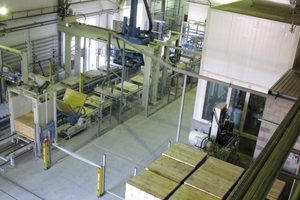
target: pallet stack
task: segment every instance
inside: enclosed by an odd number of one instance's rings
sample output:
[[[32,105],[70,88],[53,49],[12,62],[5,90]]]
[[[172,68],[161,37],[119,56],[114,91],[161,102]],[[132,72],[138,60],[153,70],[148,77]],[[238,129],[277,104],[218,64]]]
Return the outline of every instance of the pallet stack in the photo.
[[[21,135],[22,135],[27,138],[30,139],[34,140],[34,114],[35,113],[31,112],[29,113],[28,113],[15,119],[14,120],[14,124],[15,132]]]
[[[225,199],[241,177],[245,169],[213,157],[208,158],[206,153],[180,143],[175,143],[153,162],[144,170],[130,180],[126,185],[125,200],[157,200],[161,199],[178,200],[212,200]],[[272,200],[278,198],[284,186],[284,182],[276,180],[267,198]]]
[[[168,149],[158,158],[152,163],[144,170],[140,172],[137,176],[133,177],[126,185],[125,200],[140,200],[144,199],[151,200],[165,199],[169,197],[183,182],[195,169],[205,161],[207,154],[188,146],[178,143],[176,143]]]

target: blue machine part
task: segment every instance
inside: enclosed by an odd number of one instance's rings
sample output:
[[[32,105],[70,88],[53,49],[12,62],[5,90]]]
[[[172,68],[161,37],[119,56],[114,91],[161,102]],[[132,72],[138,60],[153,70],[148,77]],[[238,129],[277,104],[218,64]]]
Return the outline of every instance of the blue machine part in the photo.
[[[126,67],[139,67],[143,65],[144,65],[143,55],[141,53],[129,51],[125,53],[125,62],[124,62]],[[120,51],[118,50],[116,50],[115,53],[113,62],[117,64],[122,65],[122,55]]]
[[[68,124],[69,122],[71,126],[72,124],[72,126],[76,124],[80,117],[86,114],[86,111],[82,106],[82,109],[80,109],[81,107],[79,106],[78,106],[73,109],[73,113],[72,111],[68,116]]]
[[[131,6],[130,19],[129,26],[127,25],[128,19],[129,18],[125,17],[123,19],[123,24],[121,33],[123,36],[123,38],[135,44],[143,45],[147,44],[153,40],[154,35],[151,31],[152,27],[152,22],[150,13],[148,5],[146,1],[144,1],[148,17],[149,21],[149,30],[147,31],[143,31],[138,27],[136,27],[136,22],[137,10],[138,0],[132,0],[131,2]]]

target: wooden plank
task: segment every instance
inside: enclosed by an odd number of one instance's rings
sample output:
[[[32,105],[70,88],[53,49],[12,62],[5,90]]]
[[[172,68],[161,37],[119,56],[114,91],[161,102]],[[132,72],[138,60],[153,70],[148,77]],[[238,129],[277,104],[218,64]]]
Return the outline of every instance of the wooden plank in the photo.
[[[89,78],[99,78],[103,76],[103,72],[101,72],[97,70],[92,70],[82,73],[83,76]]]
[[[162,155],[166,156],[184,163],[193,167],[195,167],[201,162],[205,159],[206,159],[207,153],[198,150],[192,147],[188,146],[184,144],[178,143],[174,143],[171,147],[166,150]]]
[[[237,181],[241,175],[243,173],[244,169],[221,160],[211,157],[210,156],[205,163],[188,178],[185,182],[185,184],[207,193],[219,198],[219,199],[223,199],[227,193]]]
[[[75,86],[79,84],[79,78],[74,76],[70,76],[72,77],[69,77],[65,79],[61,80],[61,83],[63,83],[70,86]]]
[[[137,176],[133,177],[130,181],[126,183],[126,187],[125,198],[126,200],[130,199],[135,200],[141,200],[140,195],[144,198],[151,199],[162,199],[166,198],[177,186],[179,184],[175,182],[163,177],[156,174],[155,173],[148,170],[142,170]]]
[[[94,95],[89,96],[87,99],[86,98],[85,104],[92,105],[90,106],[98,107],[99,104],[101,100],[101,97]],[[107,102],[104,102],[103,104],[103,108],[105,108],[109,106],[110,106],[110,101],[107,101],[105,99],[103,100]]]
[[[196,189],[187,185],[181,185],[177,191],[168,199],[171,200],[217,200],[218,198],[204,192]]]
[[[137,76],[132,76],[134,77],[130,78],[130,81],[135,82],[141,84],[143,84],[144,79],[144,75],[135,75]]]
[[[23,136],[32,140],[34,140],[34,114],[35,113],[31,112],[19,117],[14,120],[15,132]]]
[[[276,179],[266,198],[266,199],[271,200],[275,200],[280,199],[280,196],[286,183],[283,181]]]
[[[125,81],[123,83],[123,88],[125,91],[132,92],[136,92],[138,89],[138,85],[136,85],[136,84]],[[120,84],[115,85],[115,87],[121,89],[122,83],[118,83]]]
[[[194,169],[194,167],[190,166],[178,161],[168,157],[164,156],[161,156],[158,158],[147,167],[146,169],[155,173],[159,175],[169,179],[178,183],[182,182]]]

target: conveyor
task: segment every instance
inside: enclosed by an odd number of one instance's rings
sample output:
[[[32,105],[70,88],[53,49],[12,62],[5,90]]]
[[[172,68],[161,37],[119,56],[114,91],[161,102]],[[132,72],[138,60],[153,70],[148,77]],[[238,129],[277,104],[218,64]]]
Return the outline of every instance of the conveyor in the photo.
[[[4,138],[3,137],[0,141],[0,167],[10,162],[11,166],[15,166],[15,158],[16,158],[29,151],[33,149],[33,142],[17,134],[12,134],[14,135],[9,135]]]

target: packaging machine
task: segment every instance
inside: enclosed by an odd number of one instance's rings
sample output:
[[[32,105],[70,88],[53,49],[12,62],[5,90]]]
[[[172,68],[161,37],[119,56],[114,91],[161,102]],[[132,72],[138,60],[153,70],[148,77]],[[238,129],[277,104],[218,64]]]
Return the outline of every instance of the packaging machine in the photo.
[[[234,123],[233,121],[229,121],[227,112],[226,103],[220,103],[214,107],[212,112],[213,112],[212,116],[210,129],[208,133],[198,130],[192,130],[189,135],[189,141],[194,147],[202,150],[209,153],[211,155],[225,161],[232,161],[236,155],[238,149],[239,141],[239,135],[234,133],[233,134]]]

